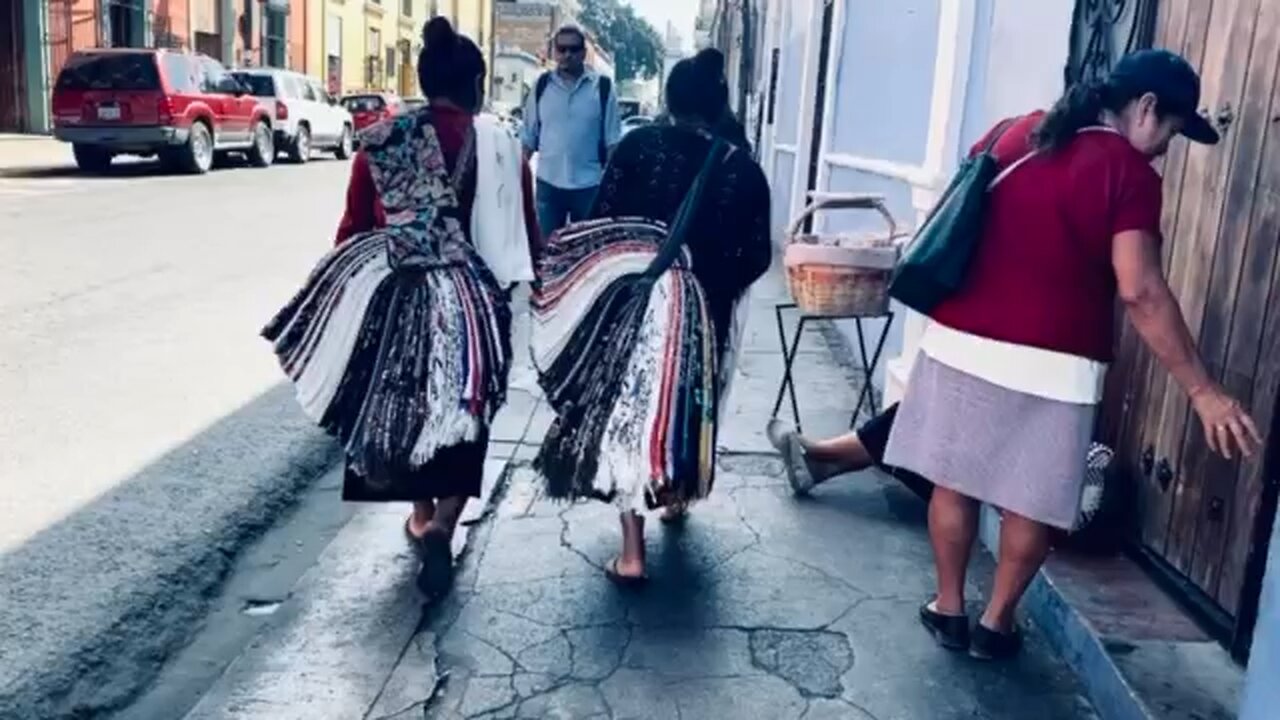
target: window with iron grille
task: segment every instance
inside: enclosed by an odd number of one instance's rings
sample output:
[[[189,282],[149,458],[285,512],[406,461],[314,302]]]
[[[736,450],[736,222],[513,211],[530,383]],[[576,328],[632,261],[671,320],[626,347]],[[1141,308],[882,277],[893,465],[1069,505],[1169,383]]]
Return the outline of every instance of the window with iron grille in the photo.
[[[413,18],[413,10],[414,0],[401,0],[401,15],[406,18]]]
[[[272,67],[285,68],[287,60],[287,14],[281,10],[267,7],[264,11],[263,34],[263,64]]]

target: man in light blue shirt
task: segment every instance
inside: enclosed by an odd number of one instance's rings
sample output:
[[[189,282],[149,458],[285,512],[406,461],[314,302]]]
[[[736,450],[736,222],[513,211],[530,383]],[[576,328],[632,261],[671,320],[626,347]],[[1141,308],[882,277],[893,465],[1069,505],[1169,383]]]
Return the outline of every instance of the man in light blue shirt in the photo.
[[[621,139],[621,125],[616,93],[612,81],[585,68],[586,35],[577,27],[567,26],[556,32],[553,42],[557,68],[543,76],[525,102],[522,141],[527,153],[538,153],[536,201],[539,226],[544,239],[568,223],[585,219],[600,183],[608,154]]]

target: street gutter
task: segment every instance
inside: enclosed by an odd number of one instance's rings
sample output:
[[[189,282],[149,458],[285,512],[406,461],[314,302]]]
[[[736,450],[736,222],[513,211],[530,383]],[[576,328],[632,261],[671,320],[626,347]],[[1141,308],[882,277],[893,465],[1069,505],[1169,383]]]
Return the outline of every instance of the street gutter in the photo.
[[[339,459],[339,447],[298,412],[291,388],[282,383],[141,470],[108,493],[0,558],[0,670],[0,718],[100,718],[125,706],[156,678],[166,659],[190,640],[241,550],[256,539]]]

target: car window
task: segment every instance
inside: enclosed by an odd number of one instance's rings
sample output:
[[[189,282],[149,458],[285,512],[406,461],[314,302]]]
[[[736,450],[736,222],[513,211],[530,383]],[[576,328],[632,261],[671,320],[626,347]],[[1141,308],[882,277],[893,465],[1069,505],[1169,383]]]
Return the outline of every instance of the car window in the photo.
[[[167,53],[162,56],[162,66],[168,83],[175,93],[191,93],[198,92],[200,87],[200,74],[189,56],[175,53]]]
[[[382,97],[374,95],[363,95],[361,96],[350,96],[343,99],[342,104],[349,111],[353,113],[366,112],[380,112],[387,106]]]
[[[233,72],[230,74],[244,85],[249,88],[250,94],[257,97],[266,97],[271,98],[277,96],[275,85],[273,78],[269,75],[241,72]]]
[[[314,102],[320,100],[316,95],[314,87],[310,82],[303,81],[299,83],[301,97],[305,100]]]
[[[328,93],[321,84],[315,81],[308,81],[307,84],[309,86],[317,101],[326,104],[331,104],[332,100]]]
[[[154,53],[92,53],[75,55],[68,59],[58,78],[57,89],[82,90],[158,90],[161,86]]]
[[[226,69],[217,61],[207,57],[201,57],[199,60],[201,68],[203,72],[203,89],[207,92],[216,92],[219,85],[228,75]]]

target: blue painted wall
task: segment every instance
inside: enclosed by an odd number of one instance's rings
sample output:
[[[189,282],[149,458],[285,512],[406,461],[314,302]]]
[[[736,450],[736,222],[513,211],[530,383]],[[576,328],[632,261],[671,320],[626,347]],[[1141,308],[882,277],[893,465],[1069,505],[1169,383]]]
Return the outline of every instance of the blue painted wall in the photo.
[[[792,190],[791,179],[793,175],[796,163],[796,155],[789,152],[777,152],[772,193],[771,219],[774,227],[779,233],[777,239],[781,239],[781,235],[792,221],[791,212]]]
[[[1258,621],[1256,627],[1241,705],[1240,720],[1274,720],[1280,705],[1280,648],[1280,522],[1273,529]]]
[[[808,0],[791,0],[784,11],[784,30],[780,48],[781,64],[777,102],[775,107],[777,142],[784,144],[796,144],[799,137],[799,119],[802,100],[804,65],[806,54],[805,42],[808,30]],[[780,181],[791,176],[780,174],[775,176]]]
[[[834,83],[834,122],[830,132],[832,152],[882,159],[919,166],[925,158],[938,38],[939,0],[845,0],[842,56],[836,68]]]

